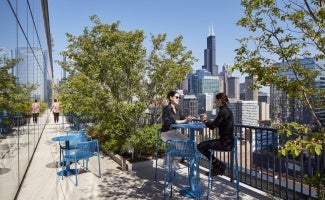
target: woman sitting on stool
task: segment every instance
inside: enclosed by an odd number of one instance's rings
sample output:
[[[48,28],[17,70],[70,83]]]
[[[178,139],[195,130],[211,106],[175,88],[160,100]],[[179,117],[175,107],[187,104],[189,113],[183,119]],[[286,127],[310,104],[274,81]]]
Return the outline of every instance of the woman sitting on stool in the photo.
[[[220,150],[229,150],[233,147],[234,131],[234,119],[232,111],[228,108],[227,104],[229,103],[229,99],[225,93],[218,93],[215,100],[216,104],[219,110],[217,117],[213,120],[207,119],[207,115],[205,113],[200,116],[202,120],[208,128],[212,130],[218,127],[219,129],[220,139],[215,139],[204,141],[198,144],[197,148],[202,154],[210,160],[210,153],[209,149]],[[215,157],[216,156],[212,155],[212,165],[213,167],[211,171],[212,176],[223,175],[226,169],[226,165]]]

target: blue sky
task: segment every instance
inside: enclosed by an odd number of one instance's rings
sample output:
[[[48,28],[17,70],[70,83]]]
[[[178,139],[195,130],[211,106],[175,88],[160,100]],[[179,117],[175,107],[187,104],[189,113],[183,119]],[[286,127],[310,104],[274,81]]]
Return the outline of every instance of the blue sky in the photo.
[[[209,27],[213,26],[213,28],[216,38],[216,64],[219,65],[219,72],[224,64],[232,65],[235,54],[234,49],[239,48],[239,43],[235,40],[244,36],[248,32],[236,26],[236,22],[243,14],[243,8],[241,8],[239,0],[67,0],[49,0],[49,6],[51,31],[54,42],[53,55],[53,60],[63,60],[59,53],[64,50],[67,45],[65,33],[70,33],[76,36],[82,34],[83,28],[93,26],[88,17],[95,14],[101,19],[102,23],[106,23],[110,24],[120,20],[120,30],[131,31],[138,29],[143,30],[149,39],[150,33],[154,34],[167,33],[169,41],[179,35],[183,35],[183,44],[188,50],[192,50],[193,54],[199,61],[193,66],[194,70],[200,69],[204,63],[204,50],[206,47],[206,41],[209,31]],[[55,63],[54,68],[56,78],[61,78],[61,67]],[[240,76],[240,74],[235,72],[233,76]]]

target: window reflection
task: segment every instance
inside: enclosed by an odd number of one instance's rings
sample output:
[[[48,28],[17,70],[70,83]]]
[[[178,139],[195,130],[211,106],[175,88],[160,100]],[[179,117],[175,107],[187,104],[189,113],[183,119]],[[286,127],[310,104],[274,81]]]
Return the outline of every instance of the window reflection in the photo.
[[[0,1],[0,29],[2,30],[0,36],[0,137],[0,183],[1,199],[14,199],[23,178],[41,135],[49,114],[47,110],[51,93],[50,88],[49,71],[48,66],[50,66],[49,59],[50,48],[47,45],[43,18],[41,1],[35,0],[12,0],[10,1]],[[31,107],[36,98],[41,107],[37,123],[33,123],[31,112]]]

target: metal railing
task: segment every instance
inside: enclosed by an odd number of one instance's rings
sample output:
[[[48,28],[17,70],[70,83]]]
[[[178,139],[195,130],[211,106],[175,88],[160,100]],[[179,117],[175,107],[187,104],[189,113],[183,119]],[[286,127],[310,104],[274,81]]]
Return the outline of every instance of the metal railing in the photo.
[[[303,153],[298,157],[294,158],[289,155],[285,156],[278,155],[278,146],[285,143],[287,139],[277,134],[277,129],[273,128],[241,125],[235,125],[235,131],[238,136],[237,148],[238,158],[238,162],[240,173],[240,182],[244,183],[259,190],[261,190],[271,195],[285,199],[317,198],[317,189],[312,187],[304,180],[304,175],[310,177],[314,176],[316,171],[324,171],[324,153],[319,156],[308,153]],[[203,141],[212,138],[218,138],[218,132],[214,130],[204,129],[205,130],[196,131],[195,137],[197,142]],[[228,164],[228,169],[225,176],[229,176],[233,180],[232,173],[229,173],[231,164],[230,153],[219,153],[215,156],[219,159]],[[202,159],[206,159],[204,156]]]

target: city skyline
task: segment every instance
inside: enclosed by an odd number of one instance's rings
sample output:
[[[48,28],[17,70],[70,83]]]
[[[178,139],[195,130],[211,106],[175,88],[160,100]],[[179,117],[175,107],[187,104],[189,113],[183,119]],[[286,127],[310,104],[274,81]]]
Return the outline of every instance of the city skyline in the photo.
[[[201,69],[204,64],[204,51],[207,47],[207,38],[212,32],[215,36],[215,50],[216,63],[219,67],[219,73],[224,65],[234,65],[233,60],[235,56],[234,50],[240,46],[236,39],[250,33],[236,25],[237,20],[243,16],[243,10],[239,1],[233,1],[221,0],[217,1],[211,0],[202,1],[190,0],[183,0],[175,1],[171,0],[150,2],[151,1],[134,1],[130,0],[114,1],[110,0],[104,1],[69,0],[71,1],[55,0],[57,1],[49,1],[49,8],[51,31],[53,39],[53,59],[62,61],[63,57],[58,54],[64,50],[68,43],[65,33],[69,33],[76,36],[81,35],[84,28],[92,26],[89,16],[93,15],[97,15],[103,23],[113,24],[112,23],[120,20],[120,30],[133,31],[137,29],[143,30],[146,35],[145,46],[149,51],[150,47],[149,44],[150,34],[156,34],[166,33],[169,41],[180,35],[183,35],[183,45],[187,47],[187,50],[191,50],[193,54],[199,61],[193,65],[193,71]],[[61,67],[56,63],[54,63],[54,74],[56,78],[61,79],[62,75]],[[233,76],[240,77],[240,82],[244,82],[246,76],[234,71]]]
[[[98,1],[74,0],[68,1],[59,0],[55,1],[49,1],[49,7],[51,31],[54,45],[53,50],[53,56],[55,61],[64,59],[58,54],[64,50],[67,45],[65,33],[70,33],[74,35],[80,35],[85,27],[92,27],[89,16],[96,14],[102,22],[110,24],[119,20],[121,30],[130,31],[137,29],[144,30],[148,40],[150,37],[150,33],[156,34],[165,33],[168,35],[168,41],[180,35],[184,36],[183,43],[188,50],[192,50],[193,54],[199,61],[193,65],[193,70],[201,69],[204,64],[204,49],[206,49],[206,39],[210,34],[213,26],[213,31],[216,37],[216,64],[220,67],[225,64],[233,65],[233,59],[235,55],[234,51],[239,45],[235,39],[242,36],[235,22],[242,16],[240,2],[236,2],[223,0],[219,1],[207,0],[208,1],[183,0],[177,1],[167,0],[162,2],[134,1],[129,0],[115,1]],[[61,76],[59,66],[56,62],[54,66],[55,75]]]

